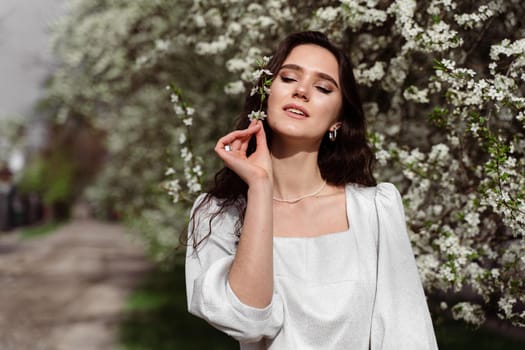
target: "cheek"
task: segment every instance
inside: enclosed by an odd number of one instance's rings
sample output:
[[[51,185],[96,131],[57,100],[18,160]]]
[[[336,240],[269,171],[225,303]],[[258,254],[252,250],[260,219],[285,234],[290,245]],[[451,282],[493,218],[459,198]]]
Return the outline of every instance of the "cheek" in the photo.
[[[276,97],[281,96],[286,93],[286,86],[279,82],[273,82],[270,87],[270,96],[272,96],[272,95]]]
[[[274,83],[270,86],[270,93],[267,100],[267,110],[269,111],[273,109],[278,108],[282,99],[283,95],[287,94],[286,93],[283,88],[282,84]]]
[[[334,100],[332,104],[332,113],[334,120],[335,121],[339,119],[340,114],[342,110],[342,98],[339,94]]]
[[[323,102],[323,103],[319,105],[319,109],[324,110],[323,114],[328,117],[330,123],[335,121],[338,120],[341,111],[342,105],[341,101],[337,99],[328,99],[324,101]]]
[[[342,103],[338,103],[334,109],[333,113],[334,119],[334,121],[338,120],[342,111]]]
[[[275,101],[276,99],[274,94],[272,92],[267,98],[267,113],[268,113],[273,109],[274,109],[276,104]]]

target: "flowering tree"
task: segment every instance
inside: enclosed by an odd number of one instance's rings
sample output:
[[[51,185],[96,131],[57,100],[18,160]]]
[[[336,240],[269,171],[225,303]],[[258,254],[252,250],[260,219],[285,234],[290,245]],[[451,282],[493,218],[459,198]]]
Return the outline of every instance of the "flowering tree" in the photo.
[[[516,325],[525,326],[525,241],[523,229],[525,222],[525,88],[525,9],[520,0],[492,1],[415,0],[267,1],[228,0],[170,1],[76,0],[68,18],[57,28],[58,54],[65,60],[49,92],[63,107],[62,116],[91,118],[107,131],[110,160],[92,198],[118,202],[123,213],[134,217],[162,259],[170,256],[178,228],[183,228],[188,207],[218,164],[214,157],[207,157],[217,137],[230,129],[243,94],[252,89],[252,71],[261,57],[271,53],[277,41],[292,31],[308,29],[321,30],[347,50],[353,62],[371,129],[370,139],[377,151],[379,179],[395,182],[404,194],[407,223],[423,282],[428,292],[440,300],[440,308],[450,310],[454,317],[478,325],[484,322],[486,312],[491,310]],[[156,187],[164,177],[163,185],[175,203],[170,203]]]
[[[185,205],[173,206],[159,187],[167,165],[178,161],[179,136],[185,126],[175,114],[169,99],[171,93],[164,88],[177,77],[188,96],[217,95],[214,89],[222,92],[222,85],[213,82],[213,76],[201,80],[202,71],[221,66],[221,62],[216,63],[209,59],[195,60],[184,42],[170,43],[163,37],[171,37],[176,31],[172,23],[179,23],[186,14],[183,0],[174,6],[172,1],[137,1],[96,0],[92,1],[70,1],[69,15],[54,27],[54,47],[62,63],[54,75],[47,94],[48,103],[59,110],[55,119],[64,122],[69,119],[83,120],[106,132],[104,142],[108,152],[106,165],[86,195],[100,213],[129,219],[146,233],[157,257],[166,260],[177,242],[176,233],[182,229],[185,220],[175,220],[184,216]],[[200,97],[199,111],[209,111],[217,109],[226,112],[232,110],[232,98],[209,100]],[[202,139],[212,139],[220,133],[213,131],[217,126],[202,122],[198,123],[205,126],[200,130]],[[206,145],[194,149],[204,150]],[[221,78],[221,72],[214,77]]]

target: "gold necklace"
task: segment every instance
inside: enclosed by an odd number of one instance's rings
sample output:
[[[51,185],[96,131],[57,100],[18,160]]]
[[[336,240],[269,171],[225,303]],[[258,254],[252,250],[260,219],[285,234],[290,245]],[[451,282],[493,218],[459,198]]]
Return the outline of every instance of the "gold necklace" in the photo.
[[[326,185],[327,183],[324,179],[323,183],[320,188],[313,192],[313,193],[302,196],[292,199],[285,199],[273,197],[273,200],[280,202],[291,203],[295,203],[306,198],[315,196],[319,194],[324,188]]]

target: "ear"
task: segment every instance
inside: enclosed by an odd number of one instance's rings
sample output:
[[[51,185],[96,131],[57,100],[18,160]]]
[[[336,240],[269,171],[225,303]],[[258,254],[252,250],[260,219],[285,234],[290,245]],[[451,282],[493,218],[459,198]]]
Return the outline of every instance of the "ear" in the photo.
[[[333,124],[329,129],[331,131],[337,130],[338,129],[342,126],[342,122],[337,122]]]

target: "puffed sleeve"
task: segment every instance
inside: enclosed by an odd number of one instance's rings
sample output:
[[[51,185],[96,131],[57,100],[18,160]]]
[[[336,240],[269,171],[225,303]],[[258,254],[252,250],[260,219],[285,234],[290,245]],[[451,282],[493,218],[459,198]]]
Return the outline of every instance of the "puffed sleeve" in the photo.
[[[382,183],[377,186],[375,202],[378,220],[378,250],[376,294],[372,319],[371,340],[371,350],[433,350],[438,348],[427,303],[406,229],[404,210],[400,195],[395,186],[389,183]]]
[[[212,198],[209,203],[201,207],[194,217],[194,225],[190,222],[188,231],[189,239],[186,256],[186,285],[188,308],[189,312],[204,319],[216,328],[226,333],[242,343],[254,343],[265,337],[274,338],[281,328],[283,321],[283,305],[279,295],[274,294],[270,305],[262,309],[249,306],[241,302],[234,293],[229,284],[228,279],[230,268],[236,252],[236,237],[234,233],[235,222],[237,218],[236,209],[228,210],[213,219],[210,227],[210,213],[215,212],[218,208],[216,199]],[[208,234],[211,226],[211,235],[194,250],[193,242],[199,240]],[[201,195],[194,203],[192,213],[205,196]]]

